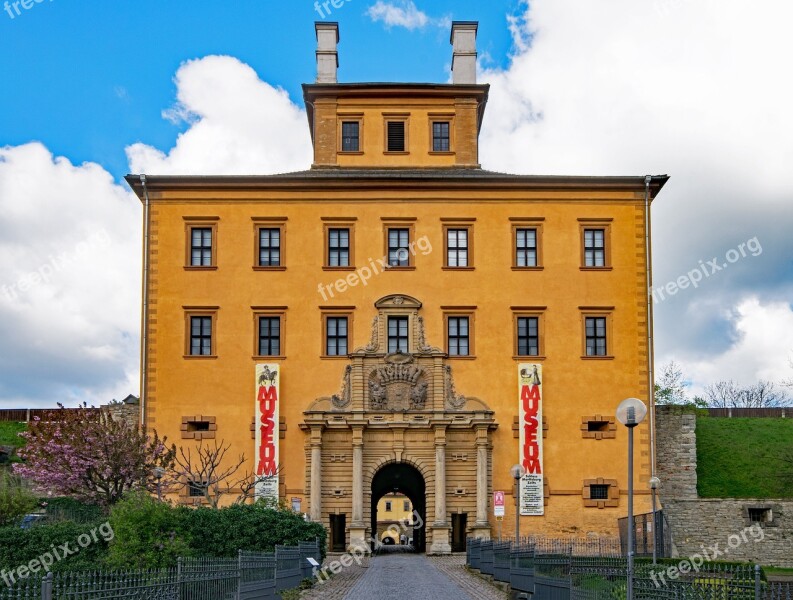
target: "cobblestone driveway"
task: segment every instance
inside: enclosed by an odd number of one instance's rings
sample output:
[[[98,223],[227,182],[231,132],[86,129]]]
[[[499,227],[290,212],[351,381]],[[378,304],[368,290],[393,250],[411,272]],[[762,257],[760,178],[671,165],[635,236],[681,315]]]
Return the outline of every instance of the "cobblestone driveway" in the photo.
[[[390,600],[409,600],[429,598],[433,600],[505,600],[506,594],[486,582],[464,570],[464,556],[429,557],[413,554],[396,554],[371,558],[361,567],[354,565],[344,570],[327,583],[316,586],[301,597],[305,600],[363,600],[386,597]]]

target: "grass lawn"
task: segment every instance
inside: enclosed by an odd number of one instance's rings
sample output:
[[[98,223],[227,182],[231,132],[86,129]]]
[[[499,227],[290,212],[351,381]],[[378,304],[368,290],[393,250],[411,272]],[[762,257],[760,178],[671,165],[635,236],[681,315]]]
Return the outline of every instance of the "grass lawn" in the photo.
[[[21,447],[25,441],[17,435],[17,434],[26,430],[26,423],[8,422],[0,422],[0,445]]]
[[[793,419],[752,418],[727,418],[697,417],[697,471],[699,496],[707,498],[729,497],[742,498],[772,498],[793,497],[793,481],[784,479],[785,465],[780,459],[781,454],[793,451]]]

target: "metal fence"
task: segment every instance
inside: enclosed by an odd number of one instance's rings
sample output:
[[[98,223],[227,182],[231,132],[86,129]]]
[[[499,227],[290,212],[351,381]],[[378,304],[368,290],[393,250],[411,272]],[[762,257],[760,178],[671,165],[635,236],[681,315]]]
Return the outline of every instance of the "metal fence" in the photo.
[[[653,516],[653,512],[634,515],[634,556],[652,556],[654,544],[658,558],[668,556],[672,547],[671,540],[671,531],[663,510],[657,510]],[[627,555],[628,518],[618,518],[619,533],[622,546],[622,554]]]
[[[237,559],[205,558],[180,558],[175,568],[158,570],[77,572],[51,573],[43,577],[31,577],[17,581],[11,586],[0,585],[0,600],[275,600],[281,591],[298,587],[303,578],[312,577],[313,569],[304,567],[310,557],[321,562],[321,552],[318,541],[311,543],[303,542],[297,547],[277,546],[275,553],[257,553],[240,551]]]
[[[516,542],[497,542],[469,539],[467,545],[467,563],[470,568],[492,576],[494,580],[508,583],[517,596],[539,600],[619,600],[627,597],[627,559],[622,555],[619,539],[603,539],[599,540],[527,538]],[[769,582],[764,580],[759,566],[716,563],[707,563],[685,573],[667,560],[654,566],[650,559],[641,558],[636,561],[634,576],[634,597],[641,600],[793,600],[793,583]],[[503,568],[505,554],[509,556],[508,570]]]

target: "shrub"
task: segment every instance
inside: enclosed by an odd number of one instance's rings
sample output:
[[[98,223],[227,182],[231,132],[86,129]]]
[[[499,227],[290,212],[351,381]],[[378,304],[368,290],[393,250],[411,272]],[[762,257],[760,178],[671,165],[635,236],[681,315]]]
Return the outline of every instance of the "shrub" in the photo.
[[[181,513],[189,509],[177,509],[157,500],[142,492],[130,494],[111,509],[110,522],[115,534],[106,562],[112,567],[117,568],[135,569],[171,567],[175,565],[179,556],[190,556],[189,535],[185,534],[181,524],[182,518]]]
[[[62,555],[61,546],[68,543],[70,550],[80,551],[53,563],[52,571],[95,569],[101,565],[108,550],[107,540],[99,531],[104,522],[98,522],[83,524],[64,522],[50,525],[42,525],[24,530],[16,526],[0,528],[0,569],[11,570],[53,551],[53,545]],[[91,542],[82,548],[78,542],[78,537],[88,535]]]
[[[32,511],[39,505],[35,495],[28,489],[20,479],[6,473],[0,473],[0,527],[8,526],[17,524],[23,516]]]
[[[68,497],[59,497],[55,498],[42,498],[42,505],[46,507],[49,522],[73,521],[79,523],[91,523],[100,520],[104,515],[101,507],[94,504],[87,504]]]

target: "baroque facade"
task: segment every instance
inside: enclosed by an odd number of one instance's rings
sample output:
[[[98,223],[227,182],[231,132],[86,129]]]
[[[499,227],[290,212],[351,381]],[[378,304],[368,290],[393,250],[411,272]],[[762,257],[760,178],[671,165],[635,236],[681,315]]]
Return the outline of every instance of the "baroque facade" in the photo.
[[[454,83],[337,83],[339,26],[317,23],[317,82],[303,87],[314,156],[310,170],[276,175],[224,176],[129,175],[126,179],[144,206],[143,332],[141,416],[144,426],[186,447],[218,442],[231,445],[229,455],[246,454],[248,468],[271,476],[263,490],[329,527],[333,550],[367,543],[376,533],[376,506],[385,494],[405,494],[416,511],[414,540],[419,549],[439,553],[463,549],[466,537],[514,534],[515,482],[509,471],[517,462],[527,468],[520,518],[522,534],[609,535],[626,512],[626,433],[614,420],[616,406],[626,397],[650,398],[651,306],[648,302],[650,205],[667,180],[666,176],[593,177],[509,175],[480,168],[479,139],[490,87],[476,82],[476,23],[457,22],[452,31]],[[652,423],[637,427],[637,512],[650,509],[648,483],[653,471]],[[493,493],[506,498],[505,515],[497,514]]]

